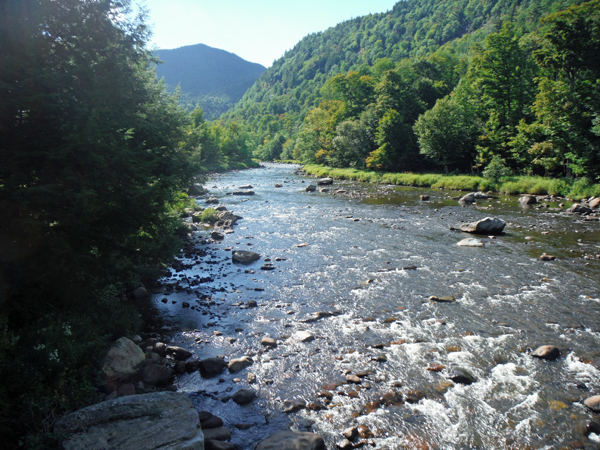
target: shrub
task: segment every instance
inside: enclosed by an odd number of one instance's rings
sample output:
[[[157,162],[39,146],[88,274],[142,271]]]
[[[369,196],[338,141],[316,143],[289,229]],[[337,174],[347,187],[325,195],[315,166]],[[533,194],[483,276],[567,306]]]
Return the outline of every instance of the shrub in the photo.
[[[215,209],[211,208],[207,208],[202,213],[200,218],[202,223],[214,223],[218,220],[217,216],[218,212]]]

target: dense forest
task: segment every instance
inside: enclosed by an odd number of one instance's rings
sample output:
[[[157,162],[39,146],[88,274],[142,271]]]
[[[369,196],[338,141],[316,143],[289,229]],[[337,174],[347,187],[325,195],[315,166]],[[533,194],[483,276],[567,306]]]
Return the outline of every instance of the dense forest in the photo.
[[[588,177],[593,182],[600,173],[600,68],[597,50],[600,39],[600,5],[598,1],[492,0],[486,2],[409,0],[397,3],[391,12],[356,18],[328,30],[307,36],[268,69],[233,109],[222,117],[222,123],[240,122],[253,131],[253,141],[259,143],[255,155],[263,160],[294,159],[307,163],[322,163],[335,167],[350,167],[391,171],[426,171],[486,172],[496,174],[529,174]]]
[[[53,441],[51,427],[56,418],[66,411],[97,401],[101,359],[112,340],[136,332],[141,321],[129,294],[140,285],[153,282],[180,249],[181,209],[191,204],[185,192],[196,175],[203,169],[241,167],[250,162],[251,152],[241,130],[233,125],[215,132],[204,122],[201,109],[188,114],[155,76],[156,60],[147,46],[149,31],[142,16],[134,15],[127,2],[107,0],[25,0],[0,3],[0,209],[3,213],[0,229],[0,435],[3,448],[50,448]]]
[[[246,61],[235,54],[201,44],[197,44],[169,50],[160,50],[156,52],[156,56],[161,62],[157,68],[157,74],[159,78],[164,77],[168,90],[172,93],[179,86],[179,101],[184,108],[190,111],[197,106],[203,110],[206,118],[210,120],[218,117],[232,107],[243,95],[246,91],[266,69],[263,65]]]

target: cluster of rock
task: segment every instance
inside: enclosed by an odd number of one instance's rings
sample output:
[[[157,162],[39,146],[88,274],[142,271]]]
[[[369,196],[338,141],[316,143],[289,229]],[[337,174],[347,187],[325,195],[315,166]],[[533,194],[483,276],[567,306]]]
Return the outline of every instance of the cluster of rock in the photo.
[[[585,201],[580,202],[582,203],[574,203],[568,210],[568,212],[576,214],[587,215],[597,214],[600,207],[600,197],[593,197]]]

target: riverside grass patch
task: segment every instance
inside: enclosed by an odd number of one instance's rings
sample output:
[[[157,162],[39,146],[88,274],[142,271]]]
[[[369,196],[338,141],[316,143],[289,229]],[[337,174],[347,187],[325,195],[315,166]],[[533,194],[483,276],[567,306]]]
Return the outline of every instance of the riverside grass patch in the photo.
[[[305,173],[319,178],[328,177],[345,180],[418,187],[429,187],[435,189],[473,191],[490,191],[510,195],[526,194],[537,195],[558,195],[578,200],[600,195],[600,184],[593,184],[586,178],[573,179],[563,178],[547,178],[536,176],[512,176],[504,177],[497,181],[479,176],[465,175],[424,174],[365,171],[349,168],[335,168],[312,164],[306,164],[303,169]]]

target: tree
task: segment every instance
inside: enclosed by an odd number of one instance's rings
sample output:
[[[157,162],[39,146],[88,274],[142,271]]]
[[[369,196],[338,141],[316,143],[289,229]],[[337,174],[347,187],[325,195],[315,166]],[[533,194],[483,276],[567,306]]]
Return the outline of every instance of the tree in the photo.
[[[96,359],[108,341],[134,331],[137,318],[130,303],[120,301],[120,295],[156,275],[159,269],[179,248],[174,233],[179,221],[171,212],[181,190],[187,188],[196,167],[189,160],[198,143],[190,138],[192,123],[154,75],[154,60],[145,46],[149,35],[142,16],[132,16],[128,2],[107,0],[26,0],[0,3],[0,207],[3,212],[0,235],[0,375],[5,382],[0,390],[0,438],[6,446],[16,447],[16,439],[29,432],[47,429],[55,413],[87,403],[95,397]],[[25,447],[33,448],[40,441],[25,441]]]

